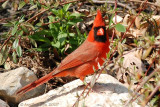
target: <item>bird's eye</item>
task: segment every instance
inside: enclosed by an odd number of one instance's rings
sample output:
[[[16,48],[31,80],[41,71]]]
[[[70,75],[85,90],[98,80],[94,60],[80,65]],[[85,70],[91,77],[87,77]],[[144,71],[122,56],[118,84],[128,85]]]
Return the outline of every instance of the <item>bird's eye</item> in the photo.
[[[103,36],[104,34],[104,29],[103,28],[99,28],[97,32],[98,37],[99,36]]]

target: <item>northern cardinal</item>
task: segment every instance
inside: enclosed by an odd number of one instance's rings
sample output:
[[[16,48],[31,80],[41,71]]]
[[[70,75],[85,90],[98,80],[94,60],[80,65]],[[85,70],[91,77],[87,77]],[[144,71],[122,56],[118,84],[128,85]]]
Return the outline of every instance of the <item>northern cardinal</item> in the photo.
[[[106,58],[106,53],[108,53],[110,49],[109,48],[110,43],[109,42],[109,38],[107,32],[106,33],[105,23],[103,20],[100,10],[98,10],[97,13],[97,15],[94,21],[93,26],[87,38],[81,46],[80,46],[74,51],[65,58],[56,69],[52,71],[52,72],[41,78],[40,79],[33,82],[20,89],[17,93],[18,94],[23,94],[31,90],[44,83],[48,81],[54,77],[58,77],[73,76],[79,78],[83,81],[84,81],[85,76],[89,75],[94,73],[93,67],[94,65],[95,69],[98,69],[98,62],[101,66],[102,65],[104,61],[102,58]]]

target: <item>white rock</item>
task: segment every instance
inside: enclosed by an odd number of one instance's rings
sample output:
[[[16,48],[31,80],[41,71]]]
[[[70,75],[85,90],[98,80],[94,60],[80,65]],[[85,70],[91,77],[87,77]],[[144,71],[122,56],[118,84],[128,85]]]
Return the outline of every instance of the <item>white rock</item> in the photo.
[[[31,71],[28,69],[24,67],[19,67],[21,68],[18,68],[14,70],[9,71],[4,73],[0,73],[0,97],[2,97],[6,99],[7,101],[16,102],[20,102],[24,100],[28,99],[34,96],[41,95],[39,94],[43,93],[45,87],[44,86],[44,85],[41,86],[27,93],[22,96],[18,96],[14,94],[18,91],[17,90],[30,83],[36,80],[37,80],[37,78],[35,74]]]
[[[0,107],[9,107],[9,105],[7,103],[0,99]]]
[[[128,100],[131,97],[129,93],[127,88],[122,84],[114,78],[112,76],[105,74],[101,74],[99,78],[93,88],[93,89],[85,99],[81,98],[81,101],[79,101],[78,106],[79,107],[83,106],[88,107],[123,107],[124,103],[123,102]],[[19,107],[72,107],[76,101],[77,99],[77,94],[78,96],[82,96],[81,94],[85,86],[83,85],[82,81],[80,81],[79,79],[68,83],[61,87],[50,91],[47,93],[41,96],[24,101],[19,104]],[[141,107],[135,102],[132,103],[132,107]],[[88,83],[91,77],[91,76],[86,78],[86,80]]]

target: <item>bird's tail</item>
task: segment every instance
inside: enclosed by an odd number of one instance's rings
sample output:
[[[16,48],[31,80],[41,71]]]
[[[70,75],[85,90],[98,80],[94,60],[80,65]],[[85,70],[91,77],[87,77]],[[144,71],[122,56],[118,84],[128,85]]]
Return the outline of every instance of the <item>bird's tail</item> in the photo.
[[[22,88],[15,94],[20,95],[21,95],[39,86],[48,81],[55,76],[53,74],[54,71],[52,71],[52,72],[41,78],[40,79],[33,82],[27,85]]]

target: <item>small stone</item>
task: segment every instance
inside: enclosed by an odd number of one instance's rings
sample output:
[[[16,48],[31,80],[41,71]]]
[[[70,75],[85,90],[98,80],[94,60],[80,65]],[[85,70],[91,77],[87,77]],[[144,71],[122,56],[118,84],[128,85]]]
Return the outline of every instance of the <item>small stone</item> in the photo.
[[[9,107],[9,105],[7,103],[0,99],[0,107]]]
[[[25,94],[21,96],[17,96],[16,93],[19,89],[32,82],[36,80],[37,80],[37,78],[35,74],[31,71],[28,69],[24,67],[19,67],[21,68],[18,68],[14,70],[9,71],[4,73],[0,73],[0,97],[4,98],[5,100],[10,102],[17,103],[22,101],[36,96],[39,95],[44,92],[44,90],[45,86],[43,85],[34,89],[35,90],[30,91]]]

